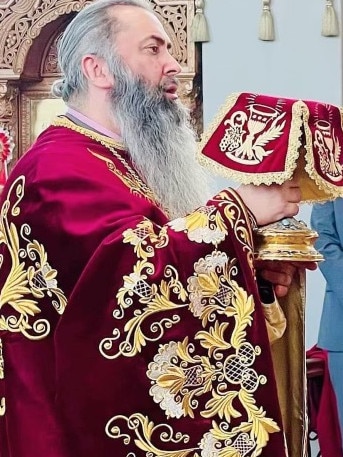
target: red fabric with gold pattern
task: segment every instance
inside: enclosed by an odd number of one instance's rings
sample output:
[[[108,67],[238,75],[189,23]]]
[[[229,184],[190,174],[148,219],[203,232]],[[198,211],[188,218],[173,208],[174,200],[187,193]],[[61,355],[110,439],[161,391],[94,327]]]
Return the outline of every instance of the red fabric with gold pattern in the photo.
[[[285,456],[284,442],[268,338],[252,266],[253,253],[251,220],[244,205],[232,190],[223,191],[202,207],[185,217],[170,221],[154,202],[153,197],[131,168],[124,150],[110,140],[65,122],[65,126],[51,126],[21,159],[10,176],[3,193],[0,226],[0,247],[4,256],[0,271],[1,303],[0,323],[2,346],[0,357],[1,416],[0,423],[0,457],[124,457],[130,455],[140,457],[209,457],[215,455],[242,455]]]
[[[245,184],[280,184],[291,178],[296,171],[300,175],[303,192],[303,201],[317,201],[330,199],[343,195],[343,155],[340,154],[343,143],[342,110],[335,106],[313,101],[307,101],[249,93],[239,93],[230,95],[209,128],[204,134],[199,149],[199,161],[217,173]]]
[[[343,144],[343,131],[342,126],[343,112],[342,108],[327,104],[320,103],[313,101],[306,101],[304,109],[304,121],[306,140],[306,144],[310,145],[310,149],[313,153],[307,155],[308,160],[307,171],[318,186],[328,190],[338,188],[341,197],[343,185],[343,155],[341,151]]]

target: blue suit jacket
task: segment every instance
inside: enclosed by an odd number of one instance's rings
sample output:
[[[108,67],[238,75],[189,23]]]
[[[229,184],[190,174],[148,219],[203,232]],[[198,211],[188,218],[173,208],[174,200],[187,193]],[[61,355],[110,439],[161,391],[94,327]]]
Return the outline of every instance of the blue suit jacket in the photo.
[[[339,198],[334,201],[314,205],[311,216],[311,226],[318,232],[319,237],[316,243],[316,247],[324,256],[324,261],[318,265],[326,281],[326,288],[318,338],[318,345],[323,348],[334,351],[343,351],[343,199]]]

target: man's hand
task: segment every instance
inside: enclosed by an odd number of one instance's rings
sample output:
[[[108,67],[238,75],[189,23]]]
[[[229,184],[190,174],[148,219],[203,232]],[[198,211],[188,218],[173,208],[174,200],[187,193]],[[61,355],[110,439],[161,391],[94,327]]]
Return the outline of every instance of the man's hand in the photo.
[[[298,213],[299,209],[298,205],[301,200],[301,193],[298,181],[292,178],[281,185],[275,184],[269,186],[265,185],[261,185],[257,186],[253,185],[242,185],[236,190],[244,202],[254,215],[258,225],[265,225],[285,218],[294,216]]]
[[[317,268],[317,264],[314,262],[297,262],[275,261],[255,261],[255,267],[259,275],[264,279],[268,281],[273,285],[275,294],[278,298],[287,295],[288,291],[293,279],[295,272],[299,269],[303,269],[314,270]]]

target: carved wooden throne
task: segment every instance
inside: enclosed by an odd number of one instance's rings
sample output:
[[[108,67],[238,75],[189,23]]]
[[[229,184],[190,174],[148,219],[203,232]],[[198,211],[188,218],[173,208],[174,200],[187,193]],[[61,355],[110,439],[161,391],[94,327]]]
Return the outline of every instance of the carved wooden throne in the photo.
[[[51,83],[60,76],[57,63],[56,46],[61,34],[70,20],[91,0],[0,0],[0,128],[7,132],[14,147],[10,168],[26,150],[38,134],[56,114],[63,112],[63,102],[52,97],[50,93]],[[181,98],[192,111],[192,117],[196,130],[200,133],[202,129],[202,102],[200,62],[200,51],[190,38],[190,26],[194,16],[194,0],[150,0],[156,12],[172,41],[172,53],[182,67],[180,94]]]

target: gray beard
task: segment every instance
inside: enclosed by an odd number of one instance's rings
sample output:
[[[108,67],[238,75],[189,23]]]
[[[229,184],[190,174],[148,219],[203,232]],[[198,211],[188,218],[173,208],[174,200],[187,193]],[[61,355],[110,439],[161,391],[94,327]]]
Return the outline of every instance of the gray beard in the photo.
[[[209,197],[208,184],[208,178],[196,159],[196,141],[194,132],[190,126],[188,110],[178,101],[168,100],[165,96],[161,88],[152,88],[139,78],[135,78],[124,68],[120,69],[122,74],[118,77],[118,68],[116,68],[116,84],[111,97],[112,110],[116,123],[120,130],[122,138],[136,171],[153,192],[159,206],[173,218],[184,216],[206,202]]]

